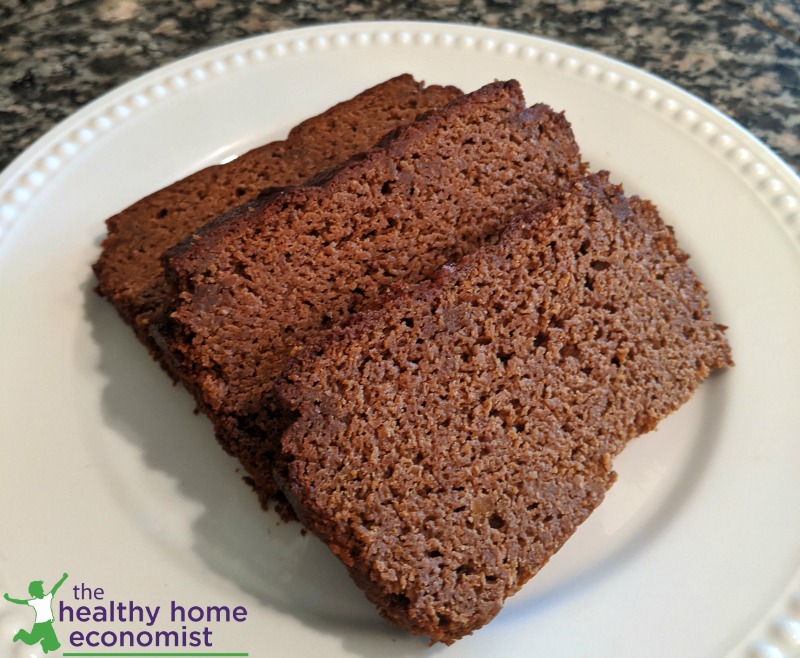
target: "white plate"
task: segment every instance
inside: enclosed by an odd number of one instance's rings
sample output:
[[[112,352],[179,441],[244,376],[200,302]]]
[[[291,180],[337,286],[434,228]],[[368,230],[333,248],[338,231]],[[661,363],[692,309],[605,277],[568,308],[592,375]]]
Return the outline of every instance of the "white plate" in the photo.
[[[754,137],[696,98],[648,74],[586,51],[525,35],[446,24],[376,23],[324,26],[254,38],[196,55],[139,78],[87,106],[30,147],[0,176],[0,447],[0,590],[22,598],[31,579],[43,579],[48,589],[66,569],[71,576],[56,598],[56,626],[63,652],[155,650],[112,645],[112,632],[170,630],[169,605],[245,607],[246,621],[210,624],[212,646],[183,649],[265,656],[404,656],[428,653],[450,656],[789,656],[800,646],[800,381],[800,180]],[[160,372],[106,302],[94,296],[90,264],[96,259],[106,217],[170,181],[284,134],[299,120],[390,76],[408,71],[430,83],[453,83],[470,90],[494,79],[519,78],[529,99],[564,109],[593,168],[607,168],[628,190],[656,200],[707,285],[718,320],[729,326],[736,367],[708,381],[693,400],[653,433],[634,442],[618,461],[619,480],[607,500],[566,546],[488,627],[452,646],[431,648],[386,626],[319,542],[261,512],[235,465],[217,446],[205,419],[192,415],[192,401]],[[155,624],[68,620],[57,606],[106,605],[109,600],[162,607]],[[10,640],[18,628],[32,625],[32,612],[0,599],[0,654],[29,656]],[[107,647],[76,646],[72,633],[106,632]],[[103,600],[89,599],[80,586],[104,589]],[[203,630],[205,623],[186,622],[187,630]]]

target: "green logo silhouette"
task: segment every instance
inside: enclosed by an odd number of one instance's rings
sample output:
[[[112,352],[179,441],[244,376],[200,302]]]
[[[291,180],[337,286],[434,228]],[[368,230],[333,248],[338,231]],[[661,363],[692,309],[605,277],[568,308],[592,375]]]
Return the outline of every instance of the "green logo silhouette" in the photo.
[[[40,642],[44,654],[58,649],[61,645],[57,638],[53,625],[54,617],[52,610],[52,603],[54,595],[68,577],[68,573],[64,573],[62,577],[53,587],[49,593],[44,594],[43,581],[31,581],[28,590],[33,599],[15,599],[10,597],[8,593],[4,593],[4,598],[12,603],[31,606],[35,611],[35,622],[30,632],[20,629],[13,638],[14,642],[21,641],[26,644],[32,646]]]

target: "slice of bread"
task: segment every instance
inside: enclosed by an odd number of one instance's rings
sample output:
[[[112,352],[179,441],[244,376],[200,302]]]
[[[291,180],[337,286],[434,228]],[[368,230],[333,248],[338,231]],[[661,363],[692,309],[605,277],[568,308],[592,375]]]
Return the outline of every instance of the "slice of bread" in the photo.
[[[385,134],[399,125],[413,121],[418,114],[443,105],[462,93],[454,87],[425,86],[408,75],[401,75],[369,89],[350,100],[341,103],[295,127],[285,140],[273,142],[249,151],[229,163],[205,168],[146,197],[107,220],[108,237],[103,242],[101,255],[93,267],[98,281],[97,292],[108,299],[157,358],[159,353],[151,340],[148,327],[153,316],[164,305],[167,288],[160,258],[166,250],[209,221],[256,196],[266,188],[300,184],[318,172],[339,163],[371,146]]]
[[[542,104],[527,108],[518,82],[496,82],[456,100],[388,136],[380,145],[304,186],[268,194],[220,218],[165,255],[173,302],[154,329],[175,373],[195,395],[202,410],[211,417],[221,444],[240,459],[256,481],[256,489],[266,498],[276,490],[268,470],[261,466],[274,450],[286,420],[274,399],[272,383],[296,348],[321,337],[329,329],[370,304],[397,280],[418,281],[438,268],[494,240],[515,210],[547,197],[582,174],[583,166],[567,119]]]
[[[480,627],[496,615],[504,602],[546,563],[598,504],[613,481],[612,460],[631,438],[653,429],[660,420],[684,403],[710,371],[732,363],[723,328],[712,320],[704,290],[652,203],[624,194],[602,174],[587,177],[567,193],[514,220],[496,245],[485,247],[426,282],[402,288],[295,358],[276,388],[283,403],[299,417],[283,435],[277,475],[301,520],[331,548],[385,618],[410,631],[448,644]]]

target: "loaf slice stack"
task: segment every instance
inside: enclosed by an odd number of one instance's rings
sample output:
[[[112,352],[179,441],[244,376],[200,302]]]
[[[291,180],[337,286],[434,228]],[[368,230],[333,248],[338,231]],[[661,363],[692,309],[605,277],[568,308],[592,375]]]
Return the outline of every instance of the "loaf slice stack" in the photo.
[[[210,223],[164,256],[171,302],[153,329],[175,375],[194,393],[202,410],[213,420],[218,440],[245,465],[263,499],[277,491],[268,465],[287,420],[274,397],[273,383],[295,349],[314,341],[380,297],[389,286],[399,281],[419,281],[443,265],[494,241],[515,211],[547,198],[582,175],[583,167],[574,137],[564,116],[541,104],[527,108],[518,82],[496,82],[429,113],[386,137],[378,146],[300,187],[269,193]]]
[[[97,291],[114,305],[119,313],[156,357],[160,356],[149,334],[149,323],[166,301],[167,287],[161,262],[163,253],[209,221],[256,196],[266,188],[300,184],[321,170],[329,168],[370,147],[385,134],[399,125],[413,121],[419,113],[441,106],[462,94],[456,87],[425,86],[408,75],[401,75],[371,88],[351,99],[341,103],[295,127],[285,140],[270,143],[250,151],[226,164],[208,167],[146,197],[107,220],[108,237],[103,242],[101,255],[94,267],[98,282]]]
[[[402,288],[295,358],[277,386],[281,401],[299,417],[283,435],[277,475],[302,521],[331,548],[384,617],[409,631],[449,644],[494,618],[504,601],[543,566],[603,498],[615,478],[611,462],[630,439],[648,431],[687,400],[709,372],[732,363],[723,328],[711,319],[705,291],[652,203],[628,197],[602,173],[578,182],[571,190],[516,218],[495,245],[483,248],[425,282]]]

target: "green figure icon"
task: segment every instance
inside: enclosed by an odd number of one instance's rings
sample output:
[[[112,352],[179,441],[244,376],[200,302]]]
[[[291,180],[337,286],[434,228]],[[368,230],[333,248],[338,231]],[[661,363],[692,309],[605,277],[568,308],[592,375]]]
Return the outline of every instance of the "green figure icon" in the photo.
[[[53,625],[54,617],[52,610],[52,603],[54,595],[68,577],[68,573],[64,573],[61,579],[56,583],[48,594],[44,594],[43,581],[31,581],[28,590],[33,599],[13,599],[6,593],[3,598],[12,603],[31,606],[35,611],[35,622],[30,632],[20,629],[13,638],[13,642],[20,641],[31,646],[41,642],[41,648],[45,654],[58,649],[61,645],[57,638]]]

